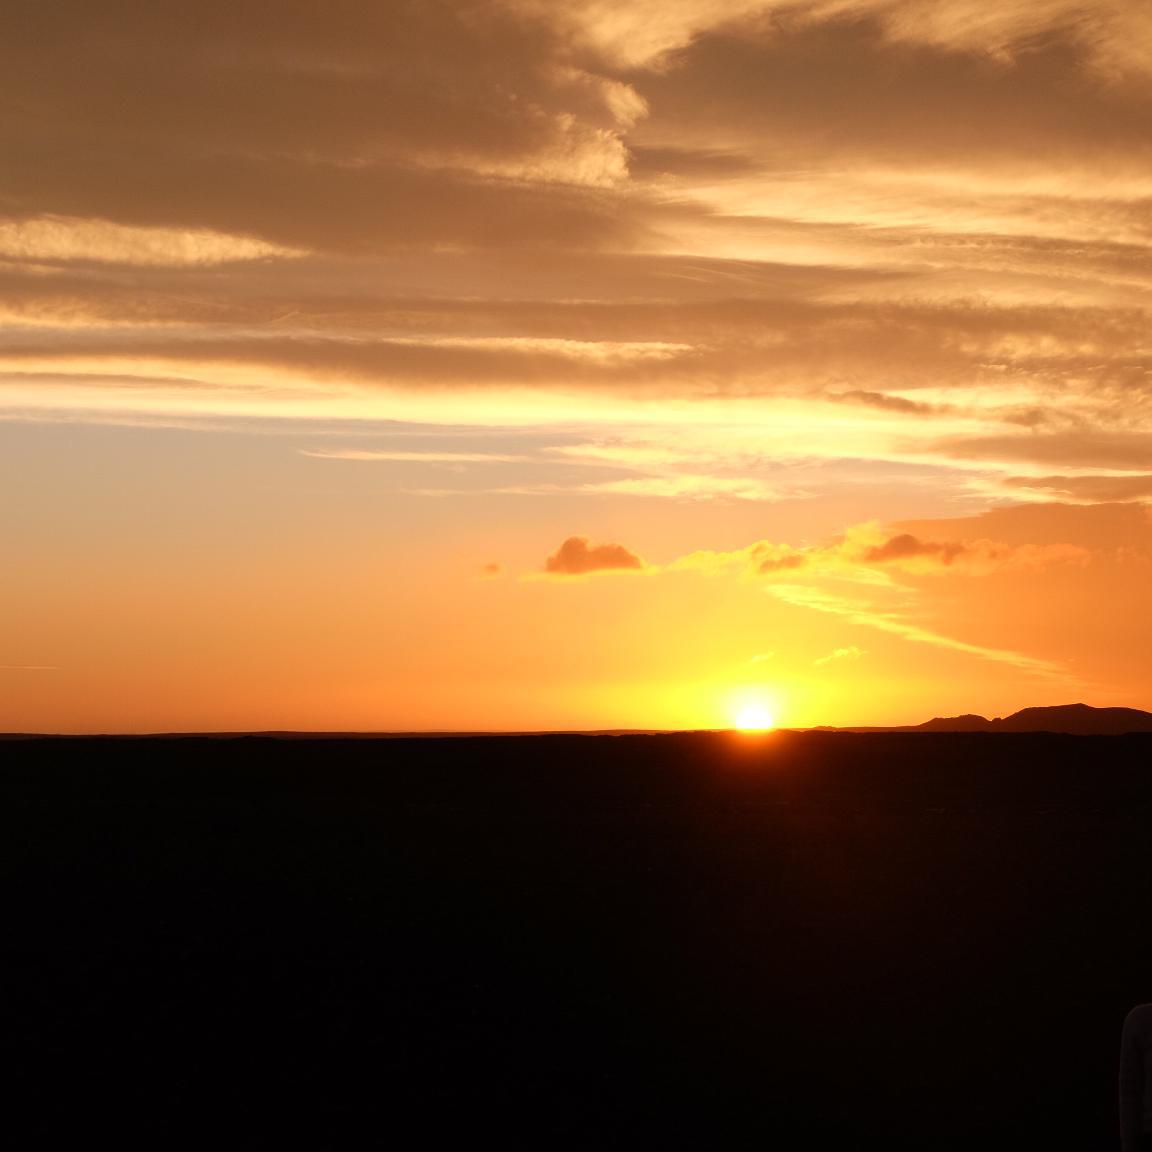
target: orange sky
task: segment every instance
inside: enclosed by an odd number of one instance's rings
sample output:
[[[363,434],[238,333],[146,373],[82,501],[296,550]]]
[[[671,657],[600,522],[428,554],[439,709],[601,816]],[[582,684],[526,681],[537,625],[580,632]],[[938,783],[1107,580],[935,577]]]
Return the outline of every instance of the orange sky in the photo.
[[[0,730],[103,731],[286,728],[384,730],[724,726],[751,701],[785,724],[882,724],[1072,701],[1151,708],[1152,566],[1152,317],[1152,11],[1137,0],[420,0],[178,4],[164,0],[15,2],[0,47],[0,353]]]

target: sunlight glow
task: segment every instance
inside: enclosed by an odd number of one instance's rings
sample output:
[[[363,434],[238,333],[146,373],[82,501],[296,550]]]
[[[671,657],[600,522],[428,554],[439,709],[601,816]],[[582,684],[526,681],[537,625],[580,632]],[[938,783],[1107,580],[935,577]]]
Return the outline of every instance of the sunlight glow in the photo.
[[[734,722],[734,727],[742,731],[767,731],[774,727],[774,718],[762,704],[750,703],[742,706],[735,715]]]

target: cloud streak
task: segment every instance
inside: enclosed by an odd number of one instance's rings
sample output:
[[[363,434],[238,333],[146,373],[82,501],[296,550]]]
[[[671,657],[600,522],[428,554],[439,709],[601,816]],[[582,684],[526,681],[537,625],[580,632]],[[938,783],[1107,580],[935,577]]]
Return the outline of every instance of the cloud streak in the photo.
[[[867,653],[855,645],[836,649],[824,656],[813,660],[813,667],[823,667],[839,661],[856,661]]]
[[[524,458],[508,454],[432,451],[372,450],[348,449],[322,449],[310,450],[302,449],[300,454],[315,459],[338,460],[360,462],[378,462],[445,464],[510,463]]]
[[[1071,683],[1075,682],[1066,669],[1055,663],[1010,650],[983,646],[959,640],[916,624],[896,612],[881,610],[863,602],[808,586],[781,584],[768,587],[769,594],[787,604],[841,617],[855,624],[892,634],[910,642],[927,645],[1013,667],[1042,679]]]
[[[672,568],[761,577],[786,576],[801,571],[884,584],[892,571],[921,576],[959,575],[965,578],[1006,571],[1040,571],[1053,566],[1086,564],[1090,558],[1090,550],[1072,543],[1014,544],[988,539],[961,540],[923,538],[908,532],[892,532],[873,522],[850,527],[840,538],[825,544],[800,546],[761,540],[734,552],[697,551],[675,561]]]

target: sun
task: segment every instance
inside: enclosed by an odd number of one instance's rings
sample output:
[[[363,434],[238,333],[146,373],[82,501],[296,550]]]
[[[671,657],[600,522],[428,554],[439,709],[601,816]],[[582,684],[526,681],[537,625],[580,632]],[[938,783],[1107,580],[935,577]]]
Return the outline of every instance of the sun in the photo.
[[[764,705],[755,703],[749,703],[740,707],[734,717],[734,727],[739,730],[750,732],[759,732],[771,730],[775,725],[774,718]]]

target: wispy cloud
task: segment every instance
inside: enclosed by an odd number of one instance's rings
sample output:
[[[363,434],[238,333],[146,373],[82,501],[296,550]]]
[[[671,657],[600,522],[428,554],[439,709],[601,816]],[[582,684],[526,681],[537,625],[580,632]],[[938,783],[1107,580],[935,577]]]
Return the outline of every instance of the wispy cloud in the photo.
[[[222,264],[231,262],[300,256],[303,252],[246,236],[235,236],[210,230],[125,225],[97,219],[72,218],[65,216],[40,216],[26,219],[0,218],[0,260],[48,264],[90,261],[101,264],[172,267]]]
[[[672,567],[718,573],[727,572],[757,577],[789,576],[799,571],[882,584],[890,582],[889,573],[898,572],[914,575],[986,575],[1000,571],[1037,571],[1060,565],[1083,565],[1091,559],[1089,550],[1079,545],[1062,543],[1040,544],[1015,544],[989,539],[932,539],[886,528],[877,522],[869,522],[849,528],[841,537],[827,543],[800,546],[761,540],[732,552],[697,551],[675,560]]]
[[[736,478],[702,475],[680,475],[674,476],[639,477],[579,485],[578,490],[589,494],[653,497],[681,500],[728,500],[774,502],[788,497],[778,488],[752,478]]]
[[[338,449],[301,449],[301,454],[312,458],[321,459],[366,462],[380,461],[389,462],[443,464],[504,463],[510,463],[525,459],[525,457],[507,454],[472,452],[380,450]]]
[[[1017,652],[974,644],[953,638],[918,625],[897,612],[878,609],[862,601],[852,599],[815,587],[800,585],[777,584],[766,587],[768,593],[784,603],[845,618],[853,623],[893,634],[906,640],[1009,665],[1039,677],[1070,684],[1076,682],[1066,669],[1055,663]]]
[[[836,649],[824,656],[818,658],[813,661],[813,666],[822,667],[838,661],[851,660],[857,660],[867,653],[855,645]]]

